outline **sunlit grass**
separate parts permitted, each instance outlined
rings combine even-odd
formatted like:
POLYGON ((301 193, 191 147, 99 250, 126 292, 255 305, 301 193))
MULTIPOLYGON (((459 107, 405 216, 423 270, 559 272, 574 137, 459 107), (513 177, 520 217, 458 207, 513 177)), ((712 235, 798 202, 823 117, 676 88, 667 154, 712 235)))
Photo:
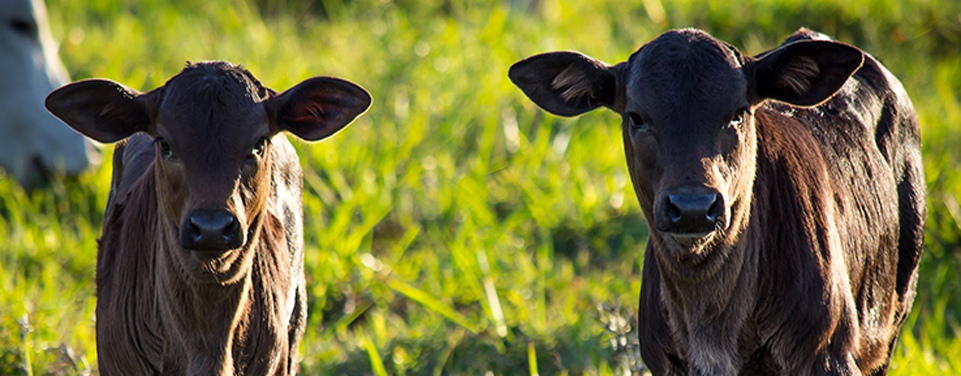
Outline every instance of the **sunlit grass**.
MULTIPOLYGON (((315 74, 343 77, 366 87, 375 98, 371 110, 337 137, 318 144, 295 143, 304 166, 306 266, 310 318, 301 351, 304 374, 526 374, 613 374, 625 368, 631 346, 612 346, 628 336, 620 322, 631 323, 640 284, 640 262, 647 232, 627 177, 617 115, 600 111, 574 119, 557 119, 539 110, 508 82, 505 72, 512 62, 532 54, 557 49, 579 50, 612 63, 626 59, 637 47, 669 27, 701 27, 753 54, 775 46, 797 27, 808 26, 859 46, 878 57, 904 82, 922 118, 930 210, 926 251, 914 312, 895 355, 892 375, 961 373, 958 319, 961 312, 961 209, 961 150, 961 102, 961 22, 958 3, 930 1, 753 0, 710 4, 699 1, 568 1, 250 0, 205 1, 53 0, 48 2, 54 34, 61 40, 61 55, 73 78, 106 77, 140 90, 155 88, 182 68, 186 60, 222 59, 245 65, 267 85, 281 91, 315 74)), ((110 179, 110 167, 106 165, 71 182, 57 182, 37 192, 25 192, 6 178, 0 184, 0 374, 82 373, 95 369, 94 300, 95 247, 110 179)))

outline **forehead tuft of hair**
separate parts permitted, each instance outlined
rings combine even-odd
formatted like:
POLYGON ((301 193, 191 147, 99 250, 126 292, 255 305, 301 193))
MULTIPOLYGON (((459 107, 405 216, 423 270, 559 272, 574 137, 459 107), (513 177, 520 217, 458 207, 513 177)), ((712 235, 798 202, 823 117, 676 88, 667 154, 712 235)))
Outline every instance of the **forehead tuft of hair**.
POLYGON ((664 103, 659 108, 664 113, 672 113, 681 110, 677 107, 684 103, 702 103, 722 97, 741 77, 740 69, 744 61, 743 56, 732 46, 713 37, 707 33, 696 29, 681 29, 666 32, 644 46, 631 56, 630 71, 627 85, 629 90, 632 86, 642 88, 651 94, 648 99, 664 103))
POLYGON ((736 48, 715 38, 704 31, 693 29, 681 29, 666 32, 643 47, 636 55, 642 55, 646 57, 645 61, 662 68, 673 69, 698 69, 705 70, 728 69, 739 66, 743 60, 736 48))
POLYGON ((236 99, 245 98, 255 102, 261 102, 269 97, 272 91, 263 86, 257 78, 242 66, 223 61, 208 61, 193 63, 188 61, 186 67, 179 73, 170 79, 165 86, 175 90, 165 90, 166 92, 173 91, 185 94, 193 100, 200 99, 211 99, 222 103, 227 101, 231 98, 236 99))

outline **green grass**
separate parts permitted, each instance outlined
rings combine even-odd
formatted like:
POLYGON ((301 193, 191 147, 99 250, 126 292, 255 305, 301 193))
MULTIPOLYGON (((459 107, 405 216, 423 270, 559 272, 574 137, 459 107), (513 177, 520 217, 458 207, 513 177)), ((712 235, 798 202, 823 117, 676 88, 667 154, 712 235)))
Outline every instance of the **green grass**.
MULTIPOLYGON (((305 170, 305 234, 310 320, 301 350, 303 374, 428 375, 455 374, 618 374, 637 361, 629 330, 639 294, 640 262, 647 231, 628 180, 616 114, 601 111, 573 119, 555 118, 534 107, 506 78, 507 67, 519 58, 554 49, 575 49, 612 63, 626 59, 636 48, 670 27, 700 27, 752 54, 774 46, 800 26, 808 26, 865 49, 883 61, 904 82, 922 121, 929 200, 928 232, 915 307, 894 357, 891 375, 961 374, 961 172, 961 2, 926 0, 748 0, 723 4, 698 1, 538 0, 228 0, 222 1, 48 0, 54 34, 61 42, 60 54, 73 78, 106 77, 144 91, 160 85, 190 60, 222 59, 244 64, 267 85, 281 91, 313 75, 337 75, 366 87, 375 98, 371 110, 345 131, 319 145, 297 144, 305 170)), ((0 183, 0 374, 95 374, 94 292, 95 248, 107 195, 111 167, 106 164, 74 181, 57 181, 44 189, 27 193, 6 177, 0 183)))

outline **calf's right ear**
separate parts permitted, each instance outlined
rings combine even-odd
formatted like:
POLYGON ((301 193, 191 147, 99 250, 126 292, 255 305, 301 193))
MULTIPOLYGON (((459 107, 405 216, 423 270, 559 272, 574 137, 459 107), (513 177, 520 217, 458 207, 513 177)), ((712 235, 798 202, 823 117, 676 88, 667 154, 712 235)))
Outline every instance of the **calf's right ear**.
POLYGON ((594 109, 600 106, 605 106, 621 112, 617 105, 618 89, 616 80, 623 65, 612 66, 577 52, 560 51, 531 56, 512 65, 508 73, 509 78, 517 86, 537 105, 556 115, 565 116, 575 116, 594 109))
POLYGON ((285 130, 305 140, 316 141, 329 137, 345 127, 354 119, 368 109, 371 103, 371 96, 365 89, 349 81, 332 77, 315 77, 306 80, 277 96, 270 99, 268 105, 272 114, 275 131, 285 130))
POLYGON ((861 66, 864 60, 864 54, 855 47, 834 41, 814 40, 803 40, 788 44, 766 54, 758 60, 751 62, 750 66, 754 73, 748 77, 753 80, 754 100, 773 99, 799 106, 817 106, 832 97, 861 66))
POLYGON ((55 90, 46 97, 45 106, 50 112, 75 130, 93 139, 103 143, 112 143, 123 139, 139 131, 147 131, 150 123, 145 97, 138 92, 113 81, 101 79, 91 79, 71 83, 55 90))

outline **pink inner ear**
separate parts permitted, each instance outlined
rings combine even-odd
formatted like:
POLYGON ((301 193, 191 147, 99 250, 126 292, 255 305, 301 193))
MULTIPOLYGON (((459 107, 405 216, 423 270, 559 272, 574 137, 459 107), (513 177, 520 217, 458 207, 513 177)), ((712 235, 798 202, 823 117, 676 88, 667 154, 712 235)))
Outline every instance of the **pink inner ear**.
POLYGON ((297 122, 311 122, 322 121, 326 122, 335 121, 341 116, 345 108, 350 108, 352 104, 350 98, 343 97, 339 91, 325 89, 317 89, 306 92, 301 99, 292 105, 293 120, 297 122))
POLYGON ((317 98, 320 96, 314 96, 313 100, 307 100, 295 103, 289 103, 287 109, 286 116, 281 122, 286 124, 287 130, 300 137, 309 140, 318 140, 326 137, 334 133, 347 123, 343 121, 343 108, 337 104, 323 102, 324 98, 317 98))
POLYGON ((335 103, 314 102, 309 101, 307 102, 299 103, 291 106, 290 113, 289 122, 303 126, 323 128, 335 126, 342 121, 343 113, 343 107, 335 103))
POLYGON ((277 97, 279 106, 277 116, 279 130, 286 130, 304 139, 315 141, 329 136, 349 124, 352 119, 364 111, 370 105, 370 97, 363 89, 351 83, 342 80, 326 77, 317 77, 307 80, 277 97))

